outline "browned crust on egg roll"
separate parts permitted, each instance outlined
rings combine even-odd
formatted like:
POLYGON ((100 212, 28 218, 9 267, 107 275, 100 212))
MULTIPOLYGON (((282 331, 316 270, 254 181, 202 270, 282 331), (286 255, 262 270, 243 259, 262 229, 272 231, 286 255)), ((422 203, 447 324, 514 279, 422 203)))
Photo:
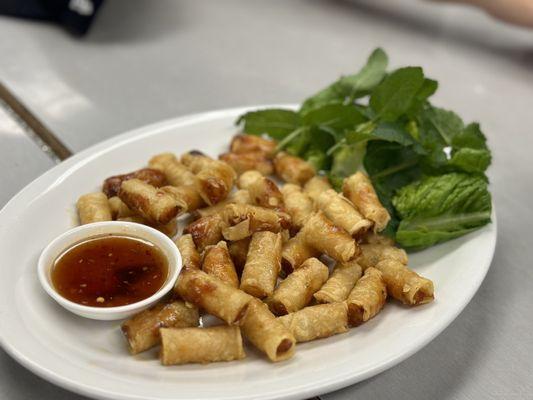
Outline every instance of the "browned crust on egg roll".
POLYGON ((168 194, 174 198, 178 204, 188 212, 192 212, 206 205, 205 203, 197 190, 195 186, 189 185, 184 185, 179 187, 169 186, 165 186, 159 189, 168 194))
POLYGON ((82 225, 95 222, 110 221, 112 220, 112 212, 106 195, 101 192, 96 192, 83 195, 77 200, 77 209, 80 222, 82 225))
POLYGON ((312 214, 314 211, 314 206, 313 201, 307 194, 303 192, 301 187, 297 185, 288 183, 283 186, 281 190, 283 197, 285 208, 291 217, 293 226, 298 229, 301 229, 307 220, 312 214))
POLYGON ((236 288, 239 287, 239 279, 225 241, 220 241, 214 246, 208 246, 205 250, 203 255, 202 270, 208 274, 217 278, 231 286, 236 288))
POLYGON ((219 213, 221 213, 227 205, 232 204, 252 204, 249 192, 246 190, 238 190, 233 193, 229 195, 226 199, 214 205, 203 208, 198 209, 193 213, 193 217, 199 218, 219 213))
POLYGON ((263 138, 259 136, 244 134, 238 134, 233 137, 230 145, 230 149, 232 153, 237 153, 261 152, 267 155, 272 155, 276 148, 276 142, 268 139, 263 138))
POLYGON ((334 268, 332 273, 329 278, 319 291, 314 294, 315 300, 320 303, 330 303, 341 302, 347 299, 347 298, 357 281, 362 275, 362 268, 356 261, 352 260, 345 263, 337 263, 334 268))
POLYGON ((282 260, 281 262, 283 274, 287 275, 291 273, 301 265, 307 259, 320 256, 320 252, 306 242, 303 232, 298 232, 295 236, 289 239, 282 247, 282 260))
POLYGON ((166 178, 169 185, 178 187, 181 186, 194 186, 196 182, 196 177, 186 166, 179 162, 175 155, 171 153, 162 153, 152 157, 149 162, 150 167, 162 171, 166 178))
POLYGON ((274 159, 274 167, 276 175, 286 182, 302 185, 314 176, 316 172, 312 165, 302 159, 283 152, 279 152, 274 159))
POLYGON ((282 281, 272 295, 267 300, 270 310, 276 315, 283 315, 288 313, 297 311, 306 306, 311 300, 313 295, 324 283, 328 279, 329 271, 327 267, 316 258, 310 258, 304 262, 301 266, 282 281))
POLYGON ((223 238, 222 233, 222 229, 226 226, 220 214, 212 214, 192 222, 184 228, 183 233, 186 234, 191 234, 194 242, 199 251, 202 252, 207 246, 216 244, 223 238))
POLYGON ((223 212, 224 220, 227 225, 222 232, 225 239, 233 241, 243 239, 259 231, 270 231, 276 233, 290 226, 290 216, 285 213, 257 206, 242 204, 231 204, 226 206, 223 212))
POLYGON ((327 177, 321 176, 314 176, 308 181, 306 183, 303 188, 303 192, 309 196, 314 202, 316 202, 321 193, 327 190, 332 189, 332 187, 327 177))
POLYGON ((365 269, 369 267, 375 267, 381 261, 387 259, 393 259, 405 265, 408 263, 408 257, 405 250, 392 246, 383 244, 362 244, 360 246, 361 252, 357 259, 358 263, 365 269))
POLYGON ((200 363, 204 364, 214 362, 239 360, 246 356, 243 346, 241 334, 239 327, 231 326, 216 326, 207 328, 161 328, 161 345, 160 360, 163 365, 176 365, 190 363, 200 363))
POLYGON ((370 267, 365 272, 362 278, 359 279, 350 293, 346 302, 348 306, 348 316, 350 325, 357 326, 367 321, 379 313, 384 306, 387 296, 387 291, 386 286, 380 271, 374 268, 370 267))
POLYGON ((192 268, 199 269, 201 266, 201 257, 195 245, 191 234, 184 234, 178 238, 175 242, 180 252, 182 259, 183 267, 188 268, 192 268))
POLYGON ((251 239, 251 237, 247 237, 247 238, 232 242, 229 242, 228 249, 233 261, 238 274, 241 275, 245 265, 248 252, 249 246, 251 239))
POLYGON ((161 171, 151 168, 145 168, 129 173, 120 175, 112 176, 106 179, 103 184, 102 191, 110 198, 118 195, 122 182, 131 179, 138 179, 155 187, 160 187, 166 184, 166 177, 161 171))
POLYGON ((256 170, 265 175, 271 175, 274 170, 273 164, 272 162, 265 153, 256 151, 245 153, 236 153, 230 152, 219 155, 219 159, 225 162, 233 168, 238 175, 242 174, 250 170, 256 170))

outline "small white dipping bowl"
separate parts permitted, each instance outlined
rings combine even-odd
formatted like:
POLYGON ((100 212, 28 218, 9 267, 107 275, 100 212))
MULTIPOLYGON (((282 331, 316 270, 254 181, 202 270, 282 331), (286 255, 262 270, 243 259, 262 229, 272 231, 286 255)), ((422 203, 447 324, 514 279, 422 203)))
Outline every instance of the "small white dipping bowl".
POLYGON ((182 268, 182 258, 177 246, 167 236, 153 228, 136 223, 115 221, 100 222, 83 225, 72 229, 62 234, 55 239, 43 250, 38 261, 38 277, 43 288, 50 296, 62 306, 73 313, 83 317, 98 320, 115 320, 127 318, 154 304, 172 289, 182 268), (91 238, 108 235, 128 236, 145 240, 154 244, 162 251, 168 261, 168 273, 166 281, 156 293, 145 299, 132 304, 113 307, 95 307, 82 305, 71 301, 60 295, 55 289, 51 280, 51 273, 54 263, 58 256, 75 244, 91 238))

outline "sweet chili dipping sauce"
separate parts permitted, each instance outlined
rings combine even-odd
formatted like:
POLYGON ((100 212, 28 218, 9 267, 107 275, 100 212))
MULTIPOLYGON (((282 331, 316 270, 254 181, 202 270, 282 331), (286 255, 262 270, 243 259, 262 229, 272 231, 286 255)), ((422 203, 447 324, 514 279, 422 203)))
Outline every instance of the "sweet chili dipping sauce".
POLYGON ((107 235, 91 238, 76 244, 64 251, 55 261, 52 270, 51 277, 53 285, 59 294, 69 300, 79 304, 96 307, 109 307, 120 306, 134 303, 149 297, 155 293, 162 287, 166 280, 168 272, 168 262, 162 251, 155 245, 142 239, 126 236, 107 235))

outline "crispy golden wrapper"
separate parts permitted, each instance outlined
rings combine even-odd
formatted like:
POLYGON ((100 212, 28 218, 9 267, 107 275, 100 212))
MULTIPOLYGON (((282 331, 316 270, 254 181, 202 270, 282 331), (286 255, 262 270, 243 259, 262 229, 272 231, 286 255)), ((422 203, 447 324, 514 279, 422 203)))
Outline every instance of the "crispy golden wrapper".
POLYGON ((354 207, 352 203, 332 189, 328 189, 319 195, 316 202, 317 207, 323 211, 326 217, 336 225, 346 230, 351 236, 356 237, 361 235, 371 228, 373 224, 370 220, 365 219, 354 207))
POLYGON ((83 195, 77 200, 77 207, 80 223, 82 225, 95 222, 108 221, 112 221, 112 212, 106 195, 101 192, 96 192, 83 195))
POLYGON ((163 365, 176 365, 190 363, 200 363, 204 364, 213 362, 239 360, 245 357, 241 334, 239 327, 231 326, 216 326, 207 328, 161 328, 161 345, 160 360, 163 365))
POLYGON ((240 288, 247 293, 258 298, 263 298, 271 295, 274 291, 281 265, 281 259, 282 239, 280 233, 274 233, 267 231, 263 231, 254 233, 251 240, 241 280, 240 288))
POLYGON ((146 225, 158 230, 171 238, 177 234, 178 228, 178 224, 176 219, 171 220, 169 223, 164 225, 151 223, 141 216, 137 215, 131 215, 133 216, 117 218, 117 221, 131 222, 146 225))
POLYGON ((240 240, 252 235, 254 232, 263 231, 280 232, 281 230, 290 226, 290 216, 285 213, 257 206, 241 204, 230 204, 225 207, 223 214, 226 225, 222 232, 225 239, 233 241, 240 240))
POLYGON ((314 206, 313 201, 307 194, 303 192, 300 186, 293 184, 285 184, 281 190, 286 210, 291 217, 293 226, 298 229, 301 229, 305 223, 310 217, 314 211, 314 206))
POLYGON ((130 173, 110 177, 105 180, 103 185, 102 190, 107 196, 109 198, 117 196, 123 181, 136 178, 155 187, 160 187, 166 184, 166 179, 164 174, 159 170, 148 168, 144 168, 130 173))
POLYGON ((203 217, 218 213, 221 213, 228 204, 252 204, 249 192, 246 190, 238 190, 233 193, 229 195, 226 199, 212 206, 207 207, 198 209, 193 214, 195 218, 203 217))
POLYGON ((131 217, 136 215, 117 195, 108 199, 109 205, 113 219, 117 219, 131 217))
POLYGON ((239 287, 239 279, 234 265, 228 250, 226 242, 220 241, 214 246, 209 246, 205 249, 203 257, 202 270, 207 273, 236 288, 239 287))
POLYGON ((297 342, 304 342, 327 337, 337 334, 346 332, 348 330, 347 307, 345 302, 338 303, 322 304, 304 308, 300 310, 278 318, 290 331, 294 336, 297 342))
POLYGON ((301 266, 282 281, 272 295, 267 299, 267 303, 272 312, 276 315, 283 315, 288 313, 297 311, 306 306, 311 300, 313 295, 324 283, 328 279, 329 271, 327 267, 316 258, 310 258, 304 262, 301 266))
POLYGON ((223 220, 221 215, 217 214, 212 214, 192 222, 184 228, 183 233, 186 234, 191 234, 198 251, 202 252, 207 246, 216 244, 223 238, 222 231, 226 225, 223 220))
POLYGON ((371 182, 367 176, 361 172, 358 172, 353 175, 345 179, 343 185, 343 193, 357 208, 366 219, 374 222, 374 230, 377 232, 382 231, 387 225, 390 219, 390 215, 380 202, 371 182))
POLYGON ((192 269, 184 269, 181 273, 178 279, 175 289, 179 296, 184 299, 225 321, 226 323, 240 325, 247 311, 248 304, 253 297, 238 289, 200 270, 192 269))
POLYGON ((247 237, 247 238, 232 242, 228 243, 228 249, 233 261, 238 274, 241 275, 245 265, 247 257, 249 246, 252 237, 247 237))
POLYGON ((195 245, 191 234, 184 234, 178 238, 175 242, 179 250, 181 255, 184 268, 192 268, 199 269, 201 266, 201 257, 195 245))
POLYGON ((196 182, 196 177, 187 167, 179 162, 174 154, 170 153, 162 153, 151 158, 149 162, 149 166, 160 171, 164 174, 169 185, 178 187, 181 186, 195 186, 196 182))
POLYGON ((418 305, 427 303, 433 301, 434 297, 434 289, 433 282, 426 278, 422 277, 402 263, 394 259, 389 258, 378 262, 375 268, 381 271, 389 293, 392 297, 408 305, 418 305))
POLYGON ((198 309, 194 306, 181 301, 176 300, 161 302, 152 307, 137 314, 123 323, 121 327, 123 334, 127 340, 130 353, 135 354, 142 352, 160 343, 160 338, 159 329, 165 327, 176 327, 181 328, 198 326, 199 322, 199 316, 198 309))
POLYGON ((254 170, 255 171, 249 171, 240 176, 238 182, 238 186, 242 189, 247 189, 254 204, 267 208, 274 209, 282 209, 284 206, 283 196, 277 185, 270 179, 261 175, 259 172, 254 170))
POLYGON ((291 238, 283 245, 282 252, 282 270, 286 276, 291 273, 296 269, 299 268, 302 263, 308 259, 311 258, 320 256, 320 252, 306 242, 303 232, 298 232, 295 236, 291 238))
POLYGON ((367 244, 376 244, 393 246, 395 245, 395 241, 391 238, 381 234, 377 233, 370 231, 372 232, 367 232, 362 238, 362 243, 367 244))
POLYGON ((284 180, 286 182, 302 185, 304 184, 315 175, 316 171, 311 165, 302 159, 283 152, 279 152, 274 159, 274 168, 277 176, 284 180))
POLYGON ((160 189, 154 187, 146 183, 136 179, 132 179, 123 182, 120 189, 119 194, 120 199, 133 211, 153 223, 164 225, 168 223, 174 218, 185 211, 185 204, 178 204, 174 198, 160 189))
POLYGON ((319 176, 314 176, 305 184, 303 189, 304 193, 308 195, 315 203, 322 192, 327 190, 332 189, 332 187, 327 177, 319 176))
POLYGON ((348 306, 348 316, 350 325, 357 326, 367 321, 381 311, 385 303, 387 296, 387 289, 381 273, 377 269, 370 267, 365 272, 364 276, 359 279, 350 293, 346 302, 348 306))
POLYGON ((347 298, 357 281, 362 275, 362 268, 356 261, 352 260, 345 263, 337 263, 334 268, 332 274, 319 291, 314 294, 316 301, 320 303, 330 303, 341 302, 347 299, 347 298))
POLYGON ((402 249, 392 246, 384 244, 360 244, 361 253, 357 259, 358 263, 365 269, 369 267, 374 267, 381 261, 387 259, 392 259, 407 265, 408 261, 407 253, 402 249))
POLYGON ((253 152, 241 153, 236 153, 232 152, 221 154, 218 158, 230 165, 235 171, 239 175, 251 170, 256 170, 265 175, 270 175, 273 173, 274 169, 272 161, 265 153, 257 151, 251 151, 253 152))
POLYGON ((174 198, 178 204, 188 212, 192 212, 206 205, 195 186, 189 185, 184 185, 179 187, 169 186, 165 186, 160 188, 160 190, 168 194, 174 198))
POLYGON ((234 136, 231 142, 230 147, 231 152, 236 153, 262 152, 269 156, 273 154, 276 148, 276 142, 268 139, 263 138, 259 136, 244 134, 239 134, 234 136))
POLYGON ((286 360, 290 358, 294 355, 296 340, 288 329, 273 315, 265 304, 255 298, 250 303, 249 309, 241 327, 242 334, 257 348, 266 354, 271 361, 276 362, 286 360))
POLYGON ((302 228, 301 232, 304 236, 307 243, 319 251, 340 262, 347 262, 359 253, 359 249, 354 239, 343 229, 335 225, 320 211, 311 216, 302 228))

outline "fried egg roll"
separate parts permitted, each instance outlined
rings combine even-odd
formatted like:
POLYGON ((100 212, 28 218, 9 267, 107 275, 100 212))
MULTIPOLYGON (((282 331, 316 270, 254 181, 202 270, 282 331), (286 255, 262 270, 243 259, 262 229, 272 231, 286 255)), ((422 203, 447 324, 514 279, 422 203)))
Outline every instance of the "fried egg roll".
POLYGON ((362 268, 356 261, 352 260, 345 263, 337 263, 334 268, 332 274, 319 291, 314 294, 315 300, 320 303, 330 303, 341 302, 347 299, 350 292, 362 274, 362 268))
POLYGON ((120 199, 132 210, 145 218, 150 222, 165 225, 185 210, 184 205, 178 204, 174 198, 163 191, 137 179, 132 179, 123 182, 120 189, 119 194, 120 199))
POLYGON ((291 217, 293 226, 298 229, 301 229, 307 220, 314 211, 314 207, 312 199, 307 194, 303 192, 301 187, 297 185, 288 183, 283 186, 281 190, 286 210, 291 217))
POLYGON ((200 270, 192 269, 186 269, 181 272, 175 288, 176 292, 184 299, 203 309, 210 314, 216 316, 231 325, 233 324, 240 325, 247 311, 248 305, 250 301, 253 297, 238 289, 200 270))
POLYGON ((335 225, 319 211, 311 216, 305 224, 301 231, 304 236, 307 243, 319 251, 340 262, 347 262, 359 253, 359 249, 354 239, 343 229, 335 225))
POLYGON ((314 176, 305 184, 303 189, 304 193, 308 195, 315 203, 322 192, 327 190, 332 189, 332 187, 327 177, 319 176, 314 176))
POLYGON ((155 156, 150 159, 149 163, 149 167, 159 170, 163 172, 169 185, 178 187, 181 186, 194 186, 196 183, 196 177, 186 166, 180 163, 174 154, 170 153, 163 153, 155 156))
POLYGON ((273 315, 265 304, 255 298, 250 303, 249 309, 241 327, 242 334, 257 348, 266 354, 270 360, 274 362, 286 360, 290 358, 294 355, 296 340, 288 329, 273 315))
POLYGON ((200 363, 204 364, 213 362, 239 360, 246 356, 243 347, 241 333, 239 327, 231 326, 216 326, 207 328, 161 328, 161 348, 160 357, 162 365, 176 365, 190 363, 200 363))
POLYGON ((112 221, 112 212, 106 195, 101 192, 96 192, 83 195, 77 200, 77 209, 80 222, 82 225, 95 222, 108 221, 112 221))
POLYGON ((199 322, 199 316, 198 309, 194 306, 181 301, 173 301, 169 302, 161 302, 152 307, 137 314, 122 324, 121 328, 124 335, 127 340, 129 349, 131 354, 136 354, 144 351, 160 343, 160 338, 159 329, 166 327, 174 327, 181 328, 198 326, 199 322))
POLYGON ((291 273, 301 265, 307 259, 320 256, 320 252, 308 244, 302 232, 298 232, 295 236, 291 238, 283 245, 282 252, 282 269, 286 276, 291 273))
POLYGON ((377 232, 382 231, 387 225, 390 219, 390 216, 386 208, 384 208, 379 199, 369 178, 361 172, 358 172, 353 175, 345 179, 342 187, 343 193, 356 207, 366 219, 374 222, 374 230, 377 232))
POLYGON ((197 190, 195 186, 189 185, 178 186, 180 187, 170 186, 163 186, 160 190, 172 196, 175 200, 182 208, 188 212, 192 212, 205 205, 204 201, 197 190))
POLYGON ((381 271, 389 293, 392 297, 407 305, 415 305, 424 304, 430 302, 434 299, 434 289, 433 282, 426 278, 422 277, 402 263, 396 260, 388 258, 378 262, 375 268, 381 271))
POLYGON ((195 245, 191 234, 185 234, 176 239, 176 244, 180 252, 184 268, 192 268, 199 269, 201 265, 201 258, 199 253, 195 245))
POLYGON ((118 196, 114 196, 108 199, 109 205, 113 219, 118 219, 122 218, 131 217, 135 215, 135 214, 118 196))
POLYGON ((184 234, 191 234, 194 242, 199 251, 202 252, 207 246, 216 244, 223 238, 222 233, 223 226, 226 226, 220 214, 213 214, 196 220, 185 227, 183 231, 184 234))
POLYGON ((235 153, 231 152, 222 154, 218 158, 225 162, 233 168, 238 175, 242 174, 250 170, 256 170, 264 175, 268 175, 272 174, 274 169, 272 162, 265 153, 256 151, 245 153, 235 153))
POLYGON ((283 152, 279 152, 274 159, 274 167, 276 175, 286 182, 302 185, 304 184, 316 174, 315 170, 312 165, 302 159, 283 152))
POLYGON ((304 342, 327 337, 346 332, 348 328, 347 307, 345 302, 337 303, 321 304, 305 308, 278 318, 289 330, 294 336, 297 342, 304 342))
POLYGON ((226 199, 212 206, 202 208, 195 210, 194 215, 195 218, 207 216, 217 213, 221 213, 228 204, 252 204, 249 192, 246 190, 238 190, 233 193, 229 195, 226 199))
POLYGON ((368 232, 362 237, 362 242, 366 244, 377 244, 393 246, 395 245, 395 241, 391 238, 387 236, 376 233, 371 231, 372 232, 368 232))
POLYGON ((290 274, 287 278, 282 281, 272 295, 267 299, 267 303, 272 312, 276 315, 283 315, 300 310, 308 304, 312 298, 313 294, 320 289, 320 288, 328 278, 329 272, 328 267, 315 258, 310 258, 303 263, 300 267, 290 274))
POLYGON ((255 204, 266 208, 279 209, 283 207, 283 196, 277 185, 270 179, 265 177, 259 172, 255 170, 251 170, 246 172, 240 176, 237 183, 239 188, 248 190, 249 193, 252 200, 255 204))
POLYGON ((321 193, 318 197, 316 203, 317 207, 322 210, 327 218, 332 221, 335 225, 345 229, 348 233, 354 237, 359 236, 370 228, 373 224, 372 222, 364 218, 354 207, 352 203, 332 189, 330 189, 321 193))
POLYGON ((358 263, 362 266, 363 270, 369 267, 376 267, 377 263, 386 259, 393 259, 405 265, 408 263, 408 257, 405 250, 392 246, 383 244, 362 244, 360 246, 361 252, 357 259, 358 263))
POLYGON ((384 306, 387 296, 387 289, 382 275, 380 271, 374 268, 370 267, 365 272, 363 277, 359 279, 350 293, 346 302, 348 306, 348 317, 350 325, 357 326, 367 321, 376 315, 384 306))
POLYGON ((123 181, 131 179, 138 179, 155 187, 160 187, 166 184, 166 179, 164 174, 158 170, 150 168, 144 168, 130 173, 109 177, 104 181, 102 190, 107 196, 109 198, 117 196, 123 181))
POLYGON ((202 270, 208 274, 217 278, 231 286, 236 288, 239 287, 239 280, 232 260, 228 250, 226 242, 220 241, 214 246, 208 246, 204 252, 202 266, 202 270))
POLYGON ((263 298, 271 295, 274 291, 280 269, 282 242, 281 234, 267 231, 261 231, 253 234, 250 244, 241 280, 240 288, 247 293, 258 298, 263 298))
POLYGON ((277 233, 290 225, 290 217, 285 213, 257 206, 241 204, 231 204, 226 206, 223 213, 224 217, 224 222, 228 225, 222 231, 223 235, 226 240, 236 241, 252 235, 253 233, 266 230, 277 233))
POLYGON ((178 228, 178 224, 176 219, 175 219, 164 225, 156 224, 152 223, 148 221, 143 217, 138 215, 131 215, 133 216, 117 218, 117 221, 132 222, 150 226, 158 230, 171 238, 177 234, 178 228))
POLYGON ((263 152, 267 155, 272 155, 276 148, 276 142, 268 139, 263 138, 259 136, 244 134, 238 134, 233 137, 231 142, 230 147, 231 152, 236 153, 263 152))
POLYGON ((247 238, 232 242, 228 243, 228 249, 233 261, 238 274, 241 275, 245 265, 248 252, 249 246, 251 239, 251 237, 247 237, 247 238))

